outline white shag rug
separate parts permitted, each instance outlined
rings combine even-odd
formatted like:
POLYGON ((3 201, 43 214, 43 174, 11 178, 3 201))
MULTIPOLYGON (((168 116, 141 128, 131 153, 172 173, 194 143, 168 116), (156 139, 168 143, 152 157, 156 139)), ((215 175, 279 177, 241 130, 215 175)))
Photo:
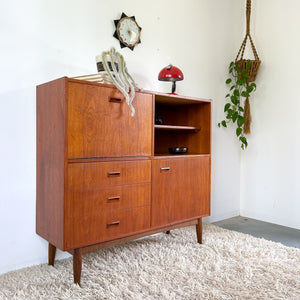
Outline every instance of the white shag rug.
POLYGON ((203 245, 196 243, 195 226, 174 230, 169 235, 162 233, 139 240, 108 248, 84 255, 81 282, 81 288, 73 283, 72 264, 72 258, 56 261, 54 267, 44 264, 7 273, 0 276, 0 299, 131 299, 135 300, 144 299, 219 299, 283 299, 300 300, 300 249, 287 247, 280 244, 253 237, 249 235, 223 229, 210 224, 204 224, 203 245))

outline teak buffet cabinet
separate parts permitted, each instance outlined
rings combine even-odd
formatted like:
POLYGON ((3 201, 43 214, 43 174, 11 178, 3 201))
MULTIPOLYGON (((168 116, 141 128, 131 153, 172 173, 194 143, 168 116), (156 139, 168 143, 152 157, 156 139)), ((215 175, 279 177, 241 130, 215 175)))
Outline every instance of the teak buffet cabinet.
POLYGON ((211 149, 211 101, 203 99, 145 91, 137 91, 133 104, 136 111, 134 117, 122 94, 113 85, 90 82, 63 77, 59 79, 37 86, 37 186, 36 209, 36 232, 49 242, 49 264, 54 265, 56 248, 73 254, 73 266, 74 282, 80 284, 82 255, 92 251, 149 235, 185 226, 196 225, 197 241, 202 244, 202 217, 210 215, 211 149), (188 147, 187 154, 173 155, 168 152, 168 147, 188 147), (155 116, 160 116, 162 125, 155 125, 155 116))

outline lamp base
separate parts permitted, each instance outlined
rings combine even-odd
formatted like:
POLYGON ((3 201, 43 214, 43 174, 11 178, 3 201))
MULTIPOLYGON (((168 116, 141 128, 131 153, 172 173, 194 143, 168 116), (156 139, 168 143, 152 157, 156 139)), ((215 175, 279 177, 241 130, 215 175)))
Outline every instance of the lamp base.
POLYGON ((176 82, 175 79, 172 83, 172 90, 171 94, 174 94, 176 89, 176 82))

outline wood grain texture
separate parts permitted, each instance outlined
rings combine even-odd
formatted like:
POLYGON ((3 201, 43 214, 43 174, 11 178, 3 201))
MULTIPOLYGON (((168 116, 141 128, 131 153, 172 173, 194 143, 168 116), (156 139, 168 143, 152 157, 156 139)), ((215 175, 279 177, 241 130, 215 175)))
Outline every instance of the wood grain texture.
POLYGON ((178 157, 171 159, 163 159, 153 160, 152 181, 152 221, 151 226, 157 226, 170 223, 176 221, 189 219, 194 217, 207 216, 210 212, 210 156, 200 156, 191 158, 187 157, 178 157))
POLYGON ((61 249, 63 248, 64 203, 65 183, 66 154, 65 123, 66 102, 65 93, 66 79, 62 78, 37 87, 36 114, 37 155, 36 160, 36 186, 37 190, 36 199, 36 232, 52 244, 61 249))
POLYGON ((74 249, 73 256, 73 271, 74 283, 80 285, 81 278, 82 262, 82 255, 80 247, 79 249, 74 249))
POLYGON ((188 132, 184 133, 176 131, 177 132, 171 131, 159 130, 155 130, 155 155, 163 155, 169 153, 169 148, 176 147, 187 147, 188 149, 187 154, 207 154, 206 150, 202 153, 203 148, 200 147, 199 140, 201 133, 201 131, 197 133, 192 132, 188 132))
POLYGON ((54 264, 55 257, 56 253, 56 247, 50 243, 48 245, 48 264, 53 266, 54 264))
POLYGON ((197 241, 202 243, 202 217, 209 215, 210 211, 211 115, 211 100, 143 91, 138 93, 133 103, 137 114, 133 117, 122 95, 114 86, 66 78, 62 78, 37 87, 37 188, 36 223, 37 233, 49 242, 49 264, 54 264, 56 248, 68 251, 73 254, 74 282, 80 284, 82 261, 82 254, 144 236, 184 226, 196 225, 197 241), (189 147, 188 155, 169 155, 168 147, 189 147), (162 126, 154 126, 155 116, 161 116, 164 122, 162 126))
POLYGON ((197 225, 196 223, 196 228, 197 240, 199 244, 202 244, 202 237, 203 231, 202 222, 202 218, 199 218, 198 221, 197 225))
POLYGON ((151 182, 151 160, 138 160, 136 161, 120 161, 108 162, 86 163, 68 164, 68 178, 69 188, 74 189, 91 189, 95 188, 139 183, 151 182), (120 173, 115 175, 108 175, 113 173, 120 173))
POLYGON ((125 157, 111 157, 93 158, 80 158, 68 159, 68 163, 90 163, 99 162, 103 162, 122 161, 130 161, 134 160, 136 161, 140 160, 151 159, 152 156, 129 156, 125 157))
POLYGON ((89 245, 94 244, 123 236, 130 235, 146 229, 150 229, 150 206, 141 207, 124 210, 110 212, 97 215, 75 218, 66 220, 66 250, 82 247, 89 245), (119 223, 114 225, 112 224, 118 222, 119 223))
POLYGON ((198 144, 199 144, 200 152, 210 154, 211 152, 211 125, 212 121, 211 117, 212 113, 212 107, 211 103, 206 103, 208 104, 203 105, 202 109, 201 109, 198 117, 199 117, 200 122, 199 126, 201 127, 201 134, 198 135, 199 139, 198 144))
POLYGON ((131 111, 126 103, 123 95, 115 88, 104 88, 100 86, 86 85, 79 83, 69 83, 68 137, 68 152, 69 158, 92 157, 137 156, 151 155, 151 140, 153 121, 151 116, 152 102, 152 95, 136 93, 136 97, 133 102, 136 112, 134 116, 131 116, 131 111), (120 99, 120 102, 110 101, 111 98, 120 99))
POLYGON ((163 124, 161 125, 155 125, 155 154, 160 154, 167 153, 169 147, 188 147, 188 153, 195 154, 210 154, 211 150, 210 132, 211 124, 211 102, 206 102, 194 101, 186 103, 186 99, 182 104, 178 99, 175 104, 171 104, 166 100, 157 102, 157 99, 155 102, 155 116, 161 117, 163 124))
POLYGON ((186 96, 175 94, 169 94, 156 92, 148 91, 143 91, 146 93, 150 93, 154 95, 157 103, 167 104, 171 106, 172 105, 177 105, 179 104, 183 105, 183 104, 187 105, 199 103, 211 103, 211 100, 209 99, 200 98, 194 97, 186 96))
POLYGON ((151 204, 151 183, 144 183, 140 184, 125 185, 92 189, 84 189, 76 190, 78 189, 69 190, 66 208, 66 216, 70 218, 92 215, 113 211, 126 209, 143 206, 147 206, 151 204))
MULTIPOLYGON (((198 220, 190 220, 192 221, 182 222, 177 223, 170 225, 166 225, 161 227, 144 230, 138 233, 132 233, 132 234, 125 237, 113 239, 108 241, 95 244, 88 246, 83 247, 81 248, 82 252, 82 254, 84 254, 115 245, 126 242, 130 241, 143 237, 162 232, 188 226, 196 225, 198 222, 198 220)), ((75 250, 70 250, 69 253, 73 255, 74 251, 75 250)))

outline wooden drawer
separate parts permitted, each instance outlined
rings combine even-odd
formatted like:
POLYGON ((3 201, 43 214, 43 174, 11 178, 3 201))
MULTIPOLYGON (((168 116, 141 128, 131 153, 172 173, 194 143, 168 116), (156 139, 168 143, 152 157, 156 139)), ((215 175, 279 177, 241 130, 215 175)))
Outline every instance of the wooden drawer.
POLYGON ((152 114, 153 104, 152 95, 137 92, 133 104, 136 111, 135 115, 131 117, 131 111, 125 100, 124 96, 115 88, 113 88, 71 82, 68 86, 68 158, 100 157, 131 156, 142 156, 151 155, 152 127, 152 114))
POLYGON ((150 228, 150 205, 142 207, 96 215, 94 216, 88 216, 79 218, 67 219, 66 222, 65 234, 66 240, 66 248, 69 249, 76 248, 93 244, 132 234, 145 229, 150 228))
POLYGON ((151 182, 151 160, 142 160, 140 161, 125 161, 85 163, 73 163, 68 165, 68 180, 69 188, 74 189, 90 189, 109 186, 123 185, 137 183, 151 182))
POLYGON ((125 185, 87 190, 69 190, 66 209, 67 211, 67 217, 79 217, 109 212, 117 210, 121 210, 149 205, 151 201, 151 183, 143 183, 141 184, 125 185))

